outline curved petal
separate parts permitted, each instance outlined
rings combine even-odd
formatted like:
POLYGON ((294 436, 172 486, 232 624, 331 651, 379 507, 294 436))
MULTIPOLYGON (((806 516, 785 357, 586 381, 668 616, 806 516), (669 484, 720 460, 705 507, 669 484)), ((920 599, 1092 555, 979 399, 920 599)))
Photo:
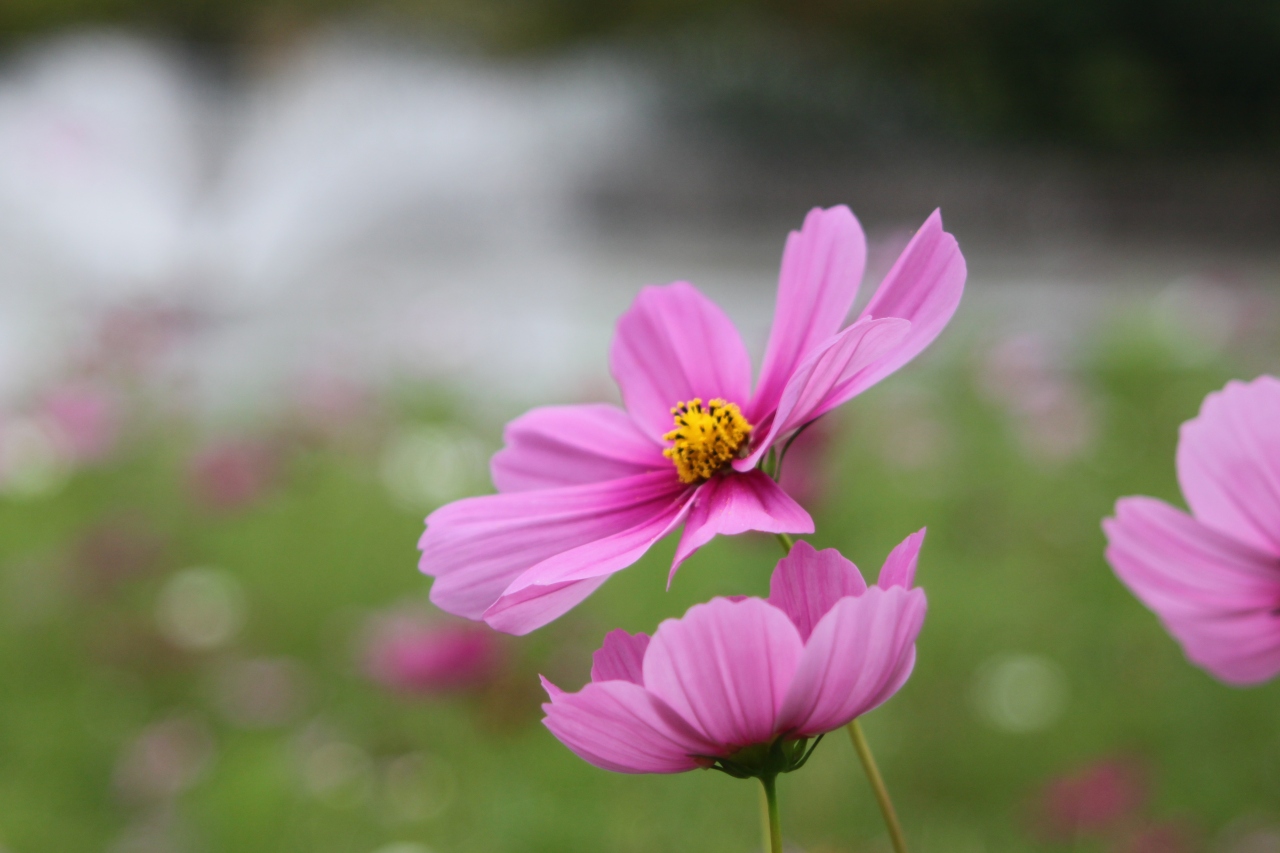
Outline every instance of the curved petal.
POLYGON ((913 586, 919 555, 926 533, 926 527, 908 536, 890 552, 881 568, 876 584, 883 589, 898 586, 909 589, 913 586))
POLYGON ((875 366, 909 335, 910 323, 892 318, 873 319, 863 318, 811 352, 788 380, 764 436, 753 437, 751 455, 733 462, 736 470, 750 471, 773 443, 783 436, 820 416, 849 398, 844 389, 875 366))
POLYGON ((814 627, 836 602, 843 598, 861 595, 867 588, 865 581, 856 566, 835 549, 816 550, 807 541, 797 541, 790 553, 778 563, 771 577, 769 603, 785 612, 799 631, 801 638, 807 642, 814 627))
POLYGON ((843 325, 854 302, 866 264, 866 240, 859 222, 847 206, 842 205, 827 209, 815 208, 809 212, 800 231, 790 232, 783 253, 774 318, 757 388, 747 418, 754 423, 771 413, 776 406, 786 383, 796 367, 812 349, 837 333, 843 325))
POLYGON ((591 674, 591 681, 623 680, 642 685, 642 667, 644 654, 651 639, 649 635, 642 633, 632 635, 621 629, 615 629, 606 635, 602 647, 593 654, 593 663, 591 674))
POLYGON ((556 554, 616 534, 663 514, 686 491, 673 470, 586 485, 468 498, 445 506, 428 515, 426 529, 420 540, 420 570, 435 577, 430 599, 445 611, 477 620, 519 574, 556 554))
POLYGON ((676 550, 668 581, 668 585, 682 563, 697 550, 717 535, 735 535, 749 531, 808 534, 814 531, 814 523, 810 515, 770 478, 761 471, 755 470, 743 474, 733 473, 714 477, 697 488, 681 540, 676 550))
POLYGON ((558 618, 592 593, 612 574, 633 564, 655 543, 678 526, 688 512, 690 491, 669 499, 667 506, 630 528, 554 554, 516 577, 483 615, 485 622, 500 631, 521 636, 558 618))
POLYGON ((715 747, 701 738, 686 724, 639 685, 624 681, 589 682, 579 693, 565 693, 544 680, 551 701, 543 705, 545 715, 543 722, 552 734, 582 759, 602 769, 625 773, 676 773, 707 766, 708 762, 693 756, 710 754, 715 747))
POLYGON ((1158 615, 1168 631, 1179 641, 1190 659, 1219 678, 1232 683, 1252 683, 1270 678, 1280 671, 1280 573, 1280 559, 1215 530, 1171 506, 1152 498, 1132 497, 1119 500, 1115 516, 1102 522, 1108 541, 1106 556, 1121 581, 1148 607, 1158 615))
POLYGON ((781 713, 780 729, 806 737, 833 731, 884 702, 904 684, 914 662, 914 644, 925 617, 926 599, 923 590, 894 587, 886 591, 875 586, 861 596, 843 598, 817 623, 805 647, 781 713))
POLYGON ((644 657, 643 675, 646 689, 669 706, 725 754, 744 746, 769 742, 775 732, 777 716, 803 647, 799 634, 784 613, 761 599, 751 598, 736 602, 720 598, 692 607, 681 620, 666 619, 657 630, 644 657))
POLYGON ((751 369, 749 355, 735 327, 724 312, 687 282, 677 282, 669 285, 644 287, 629 310, 619 319, 610 352, 610 369, 621 391, 627 410, 646 434, 658 441, 673 428, 672 407, 696 397, 706 401, 718 397, 741 406, 746 404, 750 393, 751 369))
POLYGON ((494 455, 490 464, 493 481, 499 492, 506 493, 589 483, 625 477, 670 467, 671 463, 662 454, 660 446, 642 432, 624 410, 607 404, 537 407, 509 423, 504 431, 504 448, 494 455))
POLYGON ((967 274, 966 263, 955 238, 943 230, 940 211, 934 211, 913 237, 859 317, 895 317, 911 322, 910 332, 890 355, 842 388, 843 401, 852 398, 903 366, 927 347, 949 322, 960 302, 967 274))
POLYGON ((1197 417, 1182 425, 1177 455, 1178 475, 1183 494, 1195 517, 1204 523, 1273 554, 1280 554, 1280 380, 1264 375, 1250 383, 1230 382, 1222 391, 1208 394, 1197 417))

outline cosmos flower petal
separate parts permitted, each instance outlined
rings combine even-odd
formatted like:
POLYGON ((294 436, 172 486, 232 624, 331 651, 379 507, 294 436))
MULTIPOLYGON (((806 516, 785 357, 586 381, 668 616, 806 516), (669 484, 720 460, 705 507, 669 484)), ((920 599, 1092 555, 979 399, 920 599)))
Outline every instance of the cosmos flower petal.
POLYGON ((483 614, 484 620, 495 629, 514 634, 525 634, 554 620, 584 599, 614 573, 633 564, 657 541, 677 527, 686 515, 689 505, 687 497, 678 494, 667 505, 630 528, 556 553, 524 572, 512 582, 483 614))
POLYGON ((707 762, 693 756, 709 754, 714 748, 638 684, 620 680, 589 683, 578 693, 566 693, 545 681, 551 701, 543 705, 545 726, 578 756, 597 767, 620 773, 677 773, 706 766, 707 762))
POLYGON ((883 589, 898 586, 909 589, 913 586, 920 550, 924 541, 926 529, 922 528, 910 535, 891 551, 881 568, 876 584, 883 589))
POLYGON ((1280 618, 1275 615, 1280 603, 1280 564, 1274 556, 1211 528, 1177 509, 1152 498, 1132 497, 1119 500, 1115 516, 1102 522, 1109 544, 1105 555, 1118 576, 1141 601, 1158 615, 1168 631, 1181 643, 1188 658, 1224 681, 1241 684, 1259 682, 1280 673, 1280 618))
POLYGON ((494 455, 490 466, 494 484, 500 492, 515 492, 603 481, 669 468, 671 464, 661 453, 661 446, 643 433, 624 410, 607 404, 538 407, 509 423, 504 431, 504 448, 494 455))
POLYGON ((813 628, 830 609, 842 598, 861 595, 868 588, 856 565, 834 549, 815 550, 809 543, 802 540, 795 543, 790 553, 777 564, 770 581, 769 603, 787 614, 804 640, 808 640, 813 628))
POLYGON ((859 222, 848 207, 841 205, 829 209, 813 208, 806 217, 802 229, 789 233, 782 260, 773 325, 763 361, 759 382, 748 416, 753 422, 773 411, 788 380, 800 362, 817 346, 836 334, 844 324, 855 299, 865 269, 866 240, 859 222))
POLYGON ((692 607, 681 620, 667 619, 656 631, 644 658, 643 677, 646 690, 665 702, 709 741, 722 746, 722 755, 742 746, 769 742, 775 731, 777 716, 804 646, 798 632, 783 612, 756 597, 736 602, 721 598, 692 607))
POLYGON ((943 230, 940 211, 934 211, 913 237, 861 314, 861 318, 897 317, 911 322, 910 332, 890 355, 840 387, 833 406, 852 398, 902 367, 927 347, 943 330, 959 305, 967 275, 966 263, 955 238, 943 230))
POLYGON ((646 434, 658 441, 673 428, 672 406, 698 397, 705 402, 718 397, 741 406, 748 401, 752 376, 749 355, 735 327, 724 312, 687 282, 677 282, 669 285, 645 287, 619 321, 609 355, 610 369, 621 391, 627 410, 646 434))
POLYGON ((643 657, 651 639, 649 635, 642 633, 632 635, 621 629, 615 629, 606 635, 602 647, 593 654, 593 663, 591 674, 591 681, 623 680, 642 685, 642 673, 643 657))
POLYGON ((914 662, 914 643, 923 623, 926 607, 924 591, 894 587, 886 591, 875 586, 860 596, 843 598, 818 622, 806 644, 781 712, 780 729, 801 736, 813 736, 837 729, 887 700, 907 680, 914 662))
POLYGON ((1177 470, 1183 494, 1197 520, 1270 553, 1280 555, 1280 380, 1265 375, 1249 383, 1231 382, 1221 391, 1207 395, 1198 416, 1182 425, 1177 455, 1177 470))
POLYGON ((749 531, 805 534, 814 532, 814 523, 810 515, 774 481, 760 470, 714 477, 697 488, 668 579, 669 584, 682 562, 717 535, 734 535, 749 531))
POLYGON ((910 324, 900 319, 861 319, 814 350, 797 368, 786 384, 766 434, 753 440, 751 455, 733 462, 736 470, 745 471, 754 467, 773 444, 788 433, 815 419, 845 400, 841 389, 893 350, 909 334, 910 324))
POLYGON ((626 531, 665 513, 685 490, 672 469, 599 483, 470 498, 444 506, 428 516, 426 530, 419 542, 421 571, 436 578, 431 591, 431 600, 444 611, 478 620, 517 577, 555 554, 626 531))

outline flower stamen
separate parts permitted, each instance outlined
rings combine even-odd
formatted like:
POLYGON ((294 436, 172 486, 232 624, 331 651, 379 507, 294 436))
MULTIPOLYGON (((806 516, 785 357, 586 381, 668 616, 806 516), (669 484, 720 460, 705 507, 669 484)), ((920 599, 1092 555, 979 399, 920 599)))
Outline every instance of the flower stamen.
POLYGON ((752 426, 743 416, 738 406, 719 398, 711 399, 704 409, 701 398, 695 398, 687 402, 681 402, 671 410, 676 428, 664 435, 664 439, 674 443, 662 453, 675 464, 680 480, 688 485, 704 481, 722 469, 737 456, 751 432, 752 426))

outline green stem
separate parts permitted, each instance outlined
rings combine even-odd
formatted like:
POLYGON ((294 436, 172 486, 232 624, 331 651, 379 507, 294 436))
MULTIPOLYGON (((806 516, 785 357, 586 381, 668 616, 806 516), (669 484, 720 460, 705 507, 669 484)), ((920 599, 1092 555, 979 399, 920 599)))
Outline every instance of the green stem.
POLYGON ((854 747, 860 759, 879 805, 895 853, 907 853, 906 841, 894 807, 884 782, 858 720, 854 719, 846 727, 854 747))
POLYGON ((768 853, 783 853, 783 849, 776 791, 776 776, 771 775, 760 778, 764 793, 763 805, 768 826, 768 853))
POLYGON ((775 535, 782 546, 785 554, 789 554, 795 543, 794 539, 788 533, 779 533, 775 535))

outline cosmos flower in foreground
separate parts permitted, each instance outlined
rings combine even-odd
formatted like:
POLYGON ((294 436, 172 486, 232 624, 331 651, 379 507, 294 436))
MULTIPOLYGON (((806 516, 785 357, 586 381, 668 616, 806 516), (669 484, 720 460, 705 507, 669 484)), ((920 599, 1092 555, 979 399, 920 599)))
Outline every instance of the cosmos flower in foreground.
POLYGON ((613 630, 595 655, 591 682, 576 693, 566 693, 544 679, 550 701, 544 705, 546 727, 578 756, 602 769, 630 773, 671 773, 713 766, 738 777, 769 777, 798 768, 809 755, 808 740, 841 727, 890 698, 908 679, 915 661, 915 642, 926 612, 924 591, 912 587, 918 554, 924 537, 923 529, 904 540, 887 558, 875 587, 868 589, 856 566, 833 549, 818 552, 802 541, 774 569, 769 598, 718 599, 692 607, 683 618, 663 621, 653 637, 613 630))
POLYGON ((809 423, 880 381, 922 351, 948 323, 961 297, 967 269, 957 244, 936 212, 922 225, 856 321, 844 328, 865 265, 866 241, 854 215, 844 206, 810 211, 801 231, 789 235, 782 262, 774 322, 754 392, 751 363, 741 338, 724 312, 686 282, 645 288, 618 322, 609 362, 626 409, 604 404, 539 407, 510 423, 490 469, 499 494, 456 501, 430 514, 421 541, 420 570, 435 577, 430 599, 444 610, 520 635, 550 622, 584 600, 613 573, 634 563, 654 543, 684 524, 671 571, 717 534, 813 532, 812 518, 759 467, 809 423))
POLYGON ((1102 522, 1109 544, 1105 555, 1122 581, 1158 616, 1191 661, 1225 682, 1240 685, 1262 682, 1280 673, 1280 380, 1265 375, 1247 384, 1235 381, 1206 397, 1198 416, 1182 425, 1176 460, 1178 477, 1190 514, 1150 497, 1125 497, 1117 502, 1115 516, 1102 522))

